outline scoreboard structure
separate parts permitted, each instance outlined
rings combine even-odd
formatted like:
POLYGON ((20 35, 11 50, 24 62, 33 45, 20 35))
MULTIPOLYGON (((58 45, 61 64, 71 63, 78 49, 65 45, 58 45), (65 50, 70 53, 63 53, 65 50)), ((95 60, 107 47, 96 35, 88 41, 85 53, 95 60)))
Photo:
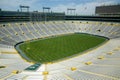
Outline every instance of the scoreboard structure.
POLYGON ((95 12, 95 14, 100 15, 120 15, 120 4, 116 5, 112 5, 104 6, 97 6, 95 12))

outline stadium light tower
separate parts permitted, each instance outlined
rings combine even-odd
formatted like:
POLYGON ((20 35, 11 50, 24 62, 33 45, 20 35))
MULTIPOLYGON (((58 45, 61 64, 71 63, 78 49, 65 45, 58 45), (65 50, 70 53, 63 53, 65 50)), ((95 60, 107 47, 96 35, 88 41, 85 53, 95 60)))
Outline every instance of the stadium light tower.
POLYGON ((27 12, 29 12, 29 8, 31 7, 27 6, 24 6, 20 5, 20 8, 21 12, 25 9, 27 9, 27 12))
POLYGON ((76 9, 71 8, 67 8, 67 14, 71 14, 72 16, 72 14, 75 15, 75 13, 76 9))
POLYGON ((45 10, 49 10, 46 12, 50 12, 50 7, 43 7, 43 12, 45 12, 45 10))
POLYGON ((48 13, 50 12, 50 7, 43 7, 43 12, 45 15, 45 22, 47 20, 47 13, 48 13), (45 11, 46 9, 47 11, 47 12, 46 14, 45 11))

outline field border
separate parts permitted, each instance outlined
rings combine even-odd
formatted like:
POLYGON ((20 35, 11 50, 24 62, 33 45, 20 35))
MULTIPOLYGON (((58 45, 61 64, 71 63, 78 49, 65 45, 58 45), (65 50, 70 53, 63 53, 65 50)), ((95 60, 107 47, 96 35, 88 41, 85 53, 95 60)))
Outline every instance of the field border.
MULTIPOLYGON (((36 63, 36 62, 37 61, 32 60, 28 57, 25 55, 25 53, 18 47, 21 45, 28 42, 34 42, 35 41, 47 39, 56 37, 61 36, 73 34, 88 34, 94 36, 106 38, 106 41, 103 42, 97 46, 94 47, 79 53, 75 54, 71 56, 66 57, 61 59, 55 60, 57 61, 47 62, 48 63, 55 63, 59 62, 73 58, 77 56, 83 55, 85 53, 95 49, 98 48, 103 45, 107 42, 108 42, 109 38, 102 36, 92 34, 86 33, 75 32, 75 33, 61 34, 59 35, 49 36, 42 38, 35 39, 27 41, 23 41, 18 43, 14 46, 16 50, 22 58, 23 59, 27 61, 28 62, 36 63)), ((41 62, 37 62, 38 63, 39 63, 41 62)), ((46 64, 46 63, 45 62, 45 64, 46 64)))

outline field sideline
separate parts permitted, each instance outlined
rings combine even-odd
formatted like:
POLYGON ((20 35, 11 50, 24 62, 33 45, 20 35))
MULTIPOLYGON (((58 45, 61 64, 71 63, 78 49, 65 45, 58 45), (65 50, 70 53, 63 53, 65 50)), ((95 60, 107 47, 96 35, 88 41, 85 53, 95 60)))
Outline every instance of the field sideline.
POLYGON ((65 58, 69 56, 71 56, 75 54, 77 54, 84 51, 97 46, 98 45, 104 42, 105 40, 106 42, 106 38, 95 36, 87 34, 69 34, 71 35, 66 35, 53 37, 51 38, 41 39, 36 41, 30 42, 25 43, 19 46, 19 47, 26 55, 28 57, 35 62, 43 63, 55 61, 60 59, 65 58))

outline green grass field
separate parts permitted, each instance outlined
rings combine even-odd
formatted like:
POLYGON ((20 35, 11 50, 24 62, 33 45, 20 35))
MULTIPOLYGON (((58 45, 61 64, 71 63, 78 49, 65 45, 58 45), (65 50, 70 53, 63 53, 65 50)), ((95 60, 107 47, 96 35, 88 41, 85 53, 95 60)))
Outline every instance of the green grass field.
POLYGON ((106 38, 95 36, 94 36, 87 34, 68 34, 70 35, 65 35, 53 37, 42 39, 35 41, 31 42, 27 42, 19 46, 19 47, 26 55, 28 57, 32 60, 36 62, 44 63, 49 62, 55 61, 59 59, 66 58, 66 57, 74 55, 94 47, 104 42, 105 40, 106 42, 106 38))

